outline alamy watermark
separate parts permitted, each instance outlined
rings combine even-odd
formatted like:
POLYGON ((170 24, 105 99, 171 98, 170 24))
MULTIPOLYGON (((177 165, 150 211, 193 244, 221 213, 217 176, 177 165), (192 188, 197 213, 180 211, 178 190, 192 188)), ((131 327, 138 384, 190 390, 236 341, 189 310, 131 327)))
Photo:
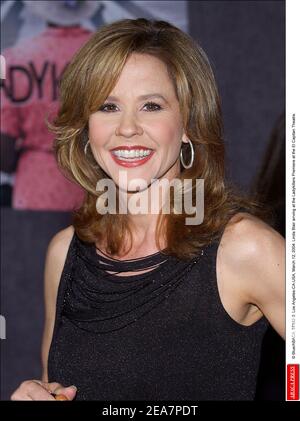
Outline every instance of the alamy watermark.
POLYGON ((118 195, 119 199, 117 207, 117 186, 113 179, 103 178, 97 182, 96 190, 103 193, 98 197, 96 205, 97 212, 103 215, 107 213, 114 214, 130 214, 134 215, 141 214, 170 214, 171 210, 171 190, 173 190, 173 213, 180 214, 194 215, 190 217, 185 218, 186 225, 198 225, 202 223, 204 218, 204 179, 185 179, 183 180, 175 178, 170 181, 166 178, 160 179, 152 179, 149 188, 147 182, 143 179, 133 179, 128 182, 126 171, 119 171, 119 181, 118 195))

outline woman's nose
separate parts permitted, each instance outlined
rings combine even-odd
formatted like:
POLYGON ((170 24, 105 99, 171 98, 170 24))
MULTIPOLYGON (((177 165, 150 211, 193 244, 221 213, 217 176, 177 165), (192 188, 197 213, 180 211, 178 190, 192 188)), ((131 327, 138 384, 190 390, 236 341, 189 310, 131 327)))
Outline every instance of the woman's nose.
POLYGON ((134 113, 124 113, 117 125, 115 132, 116 136, 118 136, 131 137, 135 135, 139 135, 143 134, 143 130, 134 113))

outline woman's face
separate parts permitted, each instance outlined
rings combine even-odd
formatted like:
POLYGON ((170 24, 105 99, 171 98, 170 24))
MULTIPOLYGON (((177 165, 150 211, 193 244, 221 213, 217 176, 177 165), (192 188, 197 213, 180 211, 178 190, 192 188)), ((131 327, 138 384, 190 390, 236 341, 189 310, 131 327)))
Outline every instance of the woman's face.
POLYGON ((125 177, 128 183, 133 183, 138 179, 143 179, 148 186, 156 179, 166 178, 170 181, 180 173, 179 155, 182 142, 187 142, 183 127, 180 111, 173 84, 168 74, 166 66, 161 60, 150 55, 134 53, 130 56, 125 65, 115 87, 98 111, 89 116, 89 137, 91 149, 96 160, 101 167, 120 188, 125 188, 125 177))

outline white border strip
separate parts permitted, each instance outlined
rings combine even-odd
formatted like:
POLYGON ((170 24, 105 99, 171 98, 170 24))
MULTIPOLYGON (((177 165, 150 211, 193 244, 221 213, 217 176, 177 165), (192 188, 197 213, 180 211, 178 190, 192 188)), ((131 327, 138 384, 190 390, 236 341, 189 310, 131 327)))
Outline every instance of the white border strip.
POLYGON ((300 364, 300 287, 299 283, 300 263, 300 184, 299 176, 300 172, 300 117, 298 97, 300 93, 299 81, 300 75, 299 50, 300 30, 299 31, 300 5, 299 0, 287 0, 286 3, 286 364, 300 364), (298 138, 298 144, 296 148, 296 138, 298 138))

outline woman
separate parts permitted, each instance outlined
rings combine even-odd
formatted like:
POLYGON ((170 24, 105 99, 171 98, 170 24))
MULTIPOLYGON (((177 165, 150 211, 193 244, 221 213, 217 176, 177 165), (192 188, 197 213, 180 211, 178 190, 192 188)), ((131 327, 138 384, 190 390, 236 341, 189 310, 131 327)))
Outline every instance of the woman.
MULTIPOLYGON (((51 129, 56 133, 55 151, 59 164, 66 174, 85 188, 86 198, 82 207, 75 212, 72 225, 54 236, 48 247, 45 271, 46 319, 42 350, 43 379, 24 381, 12 396, 13 400, 55 400, 55 394, 63 395, 70 400, 162 400, 252 400, 254 396, 261 341, 269 322, 283 338, 284 332, 284 239, 258 216, 259 207, 236 195, 224 183, 224 152, 220 106, 215 80, 206 55, 188 35, 166 22, 138 19, 119 21, 101 28, 76 55, 66 70, 61 86, 61 107, 51 129), (150 195, 161 180, 170 181, 204 179, 204 217, 200 224, 186 224, 186 211, 177 212, 175 189, 171 195, 169 213, 162 212, 168 196, 166 192, 159 197, 150 195), (97 184, 102 179, 112 180, 116 188, 116 204, 126 204, 128 212, 103 212, 111 199, 97 184), (129 208, 131 199, 158 205, 160 212, 133 213, 129 208), (141 178, 146 185, 139 190, 138 182, 141 178)), ((194 200, 199 192, 194 181, 192 191, 194 200)), ((181 189, 181 201, 185 200, 186 191, 181 189)))

